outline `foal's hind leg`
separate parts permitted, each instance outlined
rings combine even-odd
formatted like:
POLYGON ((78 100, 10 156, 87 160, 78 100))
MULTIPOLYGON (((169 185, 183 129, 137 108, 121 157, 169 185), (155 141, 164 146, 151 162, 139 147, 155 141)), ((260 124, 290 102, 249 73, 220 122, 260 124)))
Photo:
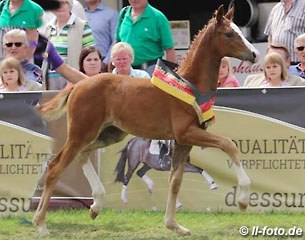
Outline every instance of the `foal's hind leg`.
POLYGON ((60 177, 63 171, 76 156, 78 153, 81 146, 73 145, 72 146, 71 142, 66 142, 63 148, 57 156, 49 163, 45 179, 45 182, 41 198, 34 217, 33 222, 37 227, 40 235, 43 236, 48 234, 48 231, 45 222, 46 213, 49 203, 50 198, 52 194, 56 183, 60 177))
POLYGON ((94 168, 90 159, 89 158, 91 151, 86 151, 81 155, 81 159, 86 160, 84 159, 88 159, 82 165, 84 175, 87 179, 89 183, 92 190, 93 203, 90 207, 90 211, 89 209, 91 219, 95 219, 100 211, 102 210, 103 202, 103 198, 105 194, 105 189, 101 181, 94 168))
POLYGON ((188 155, 192 147, 190 146, 185 146, 176 144, 173 154, 172 164, 172 168, 170 174, 169 184, 170 184, 169 188, 169 192, 166 209, 165 219, 165 223, 166 227, 176 232, 181 235, 189 235, 192 233, 188 229, 178 224, 175 219, 176 209, 176 203, 181 184, 183 176, 184 171, 184 167, 188 157, 188 155))
POLYGON ((95 142, 88 146, 82 153, 79 160, 83 162, 83 170, 84 174, 88 181, 92 190, 93 204, 91 205, 89 210, 91 219, 95 219, 97 217, 103 206, 103 198, 105 194, 105 189, 91 162, 89 158, 90 153, 94 150, 105 147, 112 144, 120 141, 124 139, 127 135, 126 133, 119 129, 113 126, 110 126, 102 131, 95 142))

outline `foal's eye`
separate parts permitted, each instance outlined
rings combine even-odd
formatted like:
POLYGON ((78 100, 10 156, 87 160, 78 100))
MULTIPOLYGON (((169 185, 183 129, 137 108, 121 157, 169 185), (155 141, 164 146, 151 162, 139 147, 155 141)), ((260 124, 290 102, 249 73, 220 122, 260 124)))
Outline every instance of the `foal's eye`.
POLYGON ((226 31, 225 36, 229 38, 233 37, 233 32, 227 32, 226 31))

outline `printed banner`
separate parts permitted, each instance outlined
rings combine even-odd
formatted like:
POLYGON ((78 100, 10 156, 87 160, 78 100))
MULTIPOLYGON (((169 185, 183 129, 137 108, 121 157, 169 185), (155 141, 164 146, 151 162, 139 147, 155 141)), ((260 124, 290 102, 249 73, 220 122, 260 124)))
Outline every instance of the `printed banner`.
POLYGON ((40 98, 41 94, 37 93, 22 94, 5 93, 7 94, 0 94, 0 130, 1 134, 0 143, 0 215, 13 214, 28 211, 30 207, 31 199, 36 188, 38 181, 46 167, 46 162, 50 157, 52 152, 51 150, 52 138, 46 135, 47 130, 45 124, 35 112, 33 106, 37 104, 40 98))
MULTIPOLYGON (((304 106, 305 92, 303 87, 290 87, 292 88, 246 89, 241 88, 227 89, 219 89, 216 96, 215 111, 215 123, 207 130, 214 133, 232 138, 239 150, 241 163, 252 181, 248 211, 281 211, 304 211, 305 199, 305 193, 303 184, 305 165, 305 140, 304 136, 305 116, 304 106)), ((64 117, 54 122, 46 123, 35 113, 34 106, 40 101, 45 101, 53 97, 56 92, 51 93, 36 93, 0 94, 0 215, 12 214, 29 211, 32 197, 40 197, 43 186, 43 173, 51 156, 57 153, 65 140, 66 125, 64 117)), ((236 211, 239 191, 235 174, 231 161, 228 156, 218 149, 193 147, 190 156, 191 164, 205 171, 196 172, 185 172, 178 200, 177 207, 199 211, 212 211, 217 210, 236 211), (218 185, 217 191, 209 189, 218 185), (216 185, 210 184, 214 180, 216 185)), ((98 156, 93 156, 93 162, 106 189, 104 206, 116 209, 144 209, 165 210, 167 197, 169 172, 151 169, 145 173, 146 177, 141 177, 144 170, 138 171, 144 164, 139 163, 128 184, 127 188, 123 188, 121 183, 115 183, 115 168, 120 156, 120 151, 132 136, 129 136, 122 142, 103 149, 101 160, 98 165, 98 156)), ((61 197, 67 199, 91 197, 91 190, 79 164, 76 161, 66 169, 55 190, 53 197, 61 197)))
MULTIPOLYGON (((31 206, 34 202, 32 196, 40 197, 43 189, 43 178, 47 163, 59 150, 64 142, 66 130, 65 117, 53 122, 47 123, 38 116, 34 108, 38 102, 47 100, 53 97, 57 92, 49 92, 41 94, 40 92, 28 92, 26 93, 0 93, 0 193, 0 216, 23 213, 31 210, 31 206)), ((64 172, 62 177, 56 186, 51 202, 58 197, 70 199, 75 197, 80 198, 91 197, 91 189, 85 177, 83 176, 81 167, 79 163, 75 161, 64 172)), ((91 159, 97 171, 97 156, 93 154, 91 159)))
MULTIPOLYGON (((216 94, 215 123, 207 130, 214 133, 232 138, 240 152, 240 160, 252 183, 248 211, 276 210, 295 211, 304 211, 305 201, 305 193, 303 184, 305 165, 305 139, 304 135, 305 118, 304 103, 305 93, 304 88, 285 88, 275 89, 220 89, 216 94)), ((210 186, 202 174, 185 172, 180 193, 178 198, 184 208, 199 211, 208 211, 215 210, 234 211, 238 210, 237 204, 239 191, 237 187, 237 181, 231 161, 227 155, 218 149, 193 147, 190 158, 192 164, 205 170, 215 181, 218 186, 216 191, 210 190, 210 186)), ((142 164, 137 168, 124 192, 128 199, 128 203, 123 204, 121 199, 122 185, 113 183, 114 176, 113 171, 119 158, 119 150, 125 145, 121 143, 117 146, 113 146, 105 149, 102 163, 102 178, 107 191, 106 206, 121 209, 165 209, 167 197, 169 172, 150 170, 145 174, 154 182, 152 192, 148 190, 148 186, 136 173, 142 164)))

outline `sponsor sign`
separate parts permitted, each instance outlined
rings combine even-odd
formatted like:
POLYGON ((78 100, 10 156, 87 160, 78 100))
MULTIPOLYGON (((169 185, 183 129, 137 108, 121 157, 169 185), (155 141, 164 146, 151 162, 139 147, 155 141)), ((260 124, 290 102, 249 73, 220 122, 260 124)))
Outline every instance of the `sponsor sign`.
POLYGON ((46 130, 44 123, 41 119, 35 112, 34 107, 40 98, 40 94, 31 93, 26 95, 8 93, 6 94, 1 94, 0 107, 0 130, 1 134, 0 141, 0 215, 15 214, 30 211, 31 198, 36 189, 37 183, 46 167, 46 163, 51 156, 51 150, 53 139, 45 134, 46 130))
MULTIPOLYGON (((47 167, 47 162, 58 152, 65 140, 66 126, 65 116, 56 121, 47 123, 38 116, 35 110, 36 105, 53 97, 58 92, 48 92, 44 93, 36 92, 27 92, 25 93, 0 93, 0 194, 0 216, 15 214, 19 214, 30 211, 33 204, 33 196, 37 201, 41 195, 43 188, 44 173, 47 167)), ((65 200, 75 198, 79 202, 85 198, 91 197, 91 190, 87 180, 83 175, 80 164, 75 161, 66 168, 61 178, 55 188, 51 202, 56 198, 60 198, 65 200)), ((97 161, 98 155, 94 152, 90 158, 97 171, 97 161)))
MULTIPOLYGON (((245 170, 252 181, 248 211, 304 211, 305 201, 305 190, 303 184, 305 165, 305 134, 304 88, 277 88, 273 89, 220 89, 216 95, 215 117, 216 122, 207 131, 232 138, 240 153, 240 160, 245 170)), ((211 191, 208 184, 202 175, 197 173, 184 173, 183 183, 178 197, 184 208, 199 211, 211 211, 215 210, 232 211, 238 210, 238 198, 239 190, 237 186, 237 180, 230 158, 219 149, 193 147, 191 154, 191 163, 207 171, 214 179, 218 185, 218 190, 211 191)), ((113 170, 119 157, 118 151, 124 146, 120 142, 120 146, 113 146, 105 149, 102 164, 104 181, 107 192, 106 206, 121 209, 165 209, 167 197, 169 172, 163 172, 152 170, 146 173, 154 182, 153 193, 149 194, 147 185, 135 173, 128 185, 128 204, 123 204, 120 199, 122 184, 113 184, 113 170)))
MULTIPOLYGON (((248 211, 304 211, 305 201, 305 190, 303 184, 305 165, 305 113, 304 104, 305 92, 303 87, 291 87, 287 88, 250 88, 218 89, 215 106, 215 124, 208 128, 208 132, 230 137, 236 145, 240 153, 240 161, 251 180, 250 199, 248 211)), ((52 155, 56 153, 64 141, 65 137, 65 119, 46 124, 35 112, 33 107, 41 97, 45 100, 53 95, 42 95, 38 93, 29 95, 25 94, 6 94, 1 97, 0 105, 0 215, 12 214, 29 211, 30 200, 34 196, 39 197, 43 186, 42 176, 47 162, 52 155)), ((211 191, 209 185, 201 173, 185 173, 178 198, 184 208, 197 211, 236 211, 239 191, 231 160, 220 149, 193 147, 191 154, 191 163, 205 170, 216 182, 219 190, 211 191)), ((124 141, 103 149, 100 165, 96 164, 98 157, 93 158, 95 166, 106 189, 104 206, 116 209, 144 209, 165 210, 167 197, 169 172, 152 170, 146 173, 154 182, 152 194, 142 179, 138 177, 135 171, 129 183, 127 192, 128 204, 123 204, 121 200, 122 183, 114 183, 114 171, 120 156, 120 151, 131 136, 128 136, 124 141)), ((68 167, 57 185, 53 197, 59 196, 67 199, 75 197, 91 197, 91 189, 83 175, 79 163, 75 161, 72 165, 68 167)))

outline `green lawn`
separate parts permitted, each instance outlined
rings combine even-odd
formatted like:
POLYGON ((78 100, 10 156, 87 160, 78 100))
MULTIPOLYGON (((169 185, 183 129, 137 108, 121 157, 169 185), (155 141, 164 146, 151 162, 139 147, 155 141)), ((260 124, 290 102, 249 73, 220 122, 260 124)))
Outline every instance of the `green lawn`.
MULTIPOLYGON (((295 226, 300 228, 305 231, 305 215, 301 213, 240 213, 208 212, 204 213, 184 211, 177 212, 177 221, 192 231, 192 236, 182 237, 165 228, 163 222, 164 212, 142 211, 117 211, 105 208, 93 222, 89 217, 87 210, 69 210, 49 211, 47 215, 47 222, 50 233, 51 234, 43 239, 54 239, 58 240, 71 239, 98 240, 102 239, 129 240, 133 239, 137 240, 172 239, 183 239, 188 240, 193 239, 208 240, 217 239, 221 240, 254 239, 305 239, 305 235, 296 237, 262 236, 254 237, 250 236, 244 237, 240 235, 239 230, 242 226, 250 227, 250 233, 253 226, 258 226, 260 230, 265 226, 270 227, 267 233, 271 233, 275 227, 282 228, 286 230, 295 226)), ((0 240, 21 240, 38 239, 36 228, 30 223, 34 213, 30 212, 22 216, 14 217, 13 216, 0 218, 0 240)))

